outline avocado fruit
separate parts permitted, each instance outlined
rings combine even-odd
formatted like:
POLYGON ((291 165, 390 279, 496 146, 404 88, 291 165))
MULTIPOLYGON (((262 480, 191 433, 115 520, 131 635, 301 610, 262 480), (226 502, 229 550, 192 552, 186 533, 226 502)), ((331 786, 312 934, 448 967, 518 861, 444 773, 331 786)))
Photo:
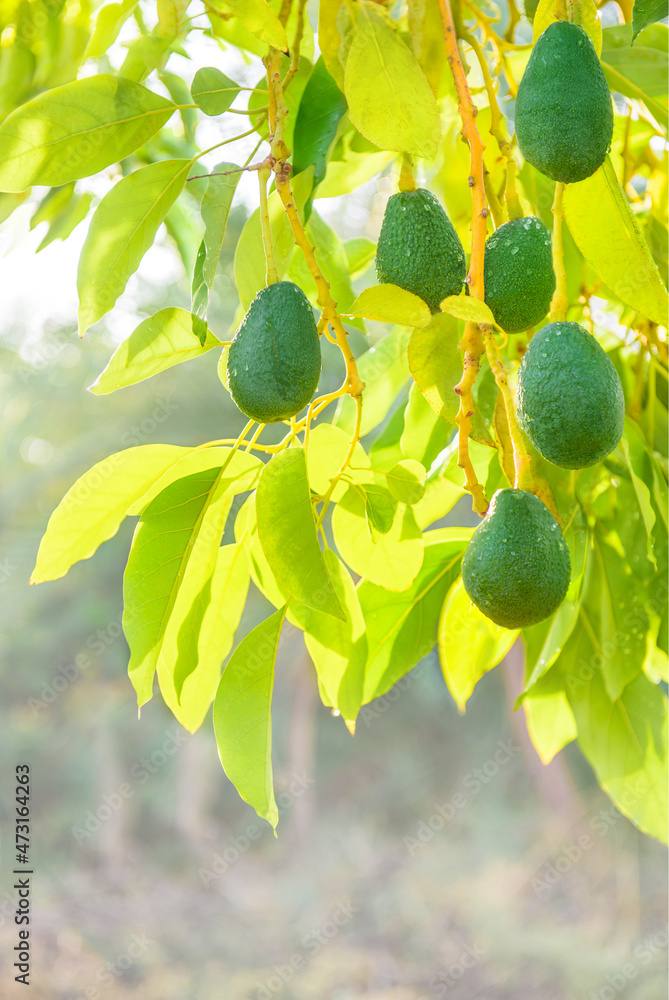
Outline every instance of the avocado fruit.
POLYGON ((591 176, 602 164, 610 147, 613 131, 612 98, 597 54, 590 38, 580 26, 564 21, 557 21, 549 25, 536 42, 518 89, 515 110, 515 125, 518 144, 525 159, 540 172, 556 181, 574 183, 591 176))
POLYGON ((318 385, 321 369, 321 352, 318 332, 311 305, 302 290, 292 282, 280 281, 263 289, 255 296, 229 347, 227 363, 227 386, 236 405, 248 417, 262 423, 270 423, 288 419, 304 408, 311 400, 318 385))
POLYGON ((499 490, 494 494, 487 515, 474 532, 462 560, 462 580, 468 596, 484 615, 500 626, 511 629, 527 627, 542 621, 554 613, 564 599, 570 582, 571 568, 568 548, 556 520, 541 500, 527 491, 509 488, 499 490))
POLYGON ((424 188, 393 194, 387 203, 376 252, 376 269, 379 282, 394 284, 417 295, 426 302, 432 313, 437 313, 442 299, 461 292, 466 276, 465 254, 459 238, 445 211, 433 194, 424 188))
POLYGON ((517 400, 519 421, 530 441, 543 457, 557 466, 568 469, 579 469, 594 465, 615 449, 622 435, 625 409, 623 392, 619 376, 612 362, 594 337, 575 322, 554 322, 541 329, 530 342, 521 364, 518 375, 517 400))
POLYGON ((510 221, 500 226, 488 239, 485 246, 484 269, 485 302, 491 310, 496 321, 506 333, 520 333, 539 323, 548 312, 556 284, 552 261, 552 248, 551 233, 538 218, 531 216, 510 221))

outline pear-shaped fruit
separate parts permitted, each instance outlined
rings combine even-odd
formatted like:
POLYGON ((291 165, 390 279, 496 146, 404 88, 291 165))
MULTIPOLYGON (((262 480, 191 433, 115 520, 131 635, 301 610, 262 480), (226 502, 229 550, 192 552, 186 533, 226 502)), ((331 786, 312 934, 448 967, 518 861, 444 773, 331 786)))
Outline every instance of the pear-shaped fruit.
POLYGON ((394 284, 417 295, 425 301, 433 313, 439 312, 439 303, 446 297, 460 293, 466 276, 466 260, 461 242, 445 211, 432 193, 425 189, 396 193, 388 200, 377 247, 376 268, 379 282, 394 284))
POLYGON ((271 285, 260 291, 253 300, 229 348, 227 364, 227 385, 234 401, 243 413, 254 420, 265 423, 285 420, 295 415, 310 402, 318 385, 321 369, 321 354, 319 337, 311 305, 302 290, 292 282, 282 281, 271 285))
POLYGON ((462 561, 462 579, 467 593, 479 610, 498 625, 514 629, 536 624, 553 614, 565 597, 570 581, 571 567, 568 549, 558 524, 546 506, 534 495, 520 489, 501 489, 493 496, 487 515, 473 534, 462 561))
POLYGON ((543 174, 557 181, 568 183, 578 182, 592 175, 603 162, 610 147, 613 131, 612 100, 600 62, 590 38, 580 26, 564 21, 558 21, 549 25, 536 42, 519 86, 515 109, 515 125, 519 147, 525 159, 543 174))
POLYGON ((542 456, 554 464, 567 469, 579 469, 595 464, 615 449, 622 435, 624 422, 624 396, 619 376, 612 362, 594 337, 575 322, 556 322, 546 326, 532 338, 519 370, 517 398, 519 420, 529 439, 542 456))
POLYGON ((552 261, 552 248, 551 233, 538 218, 531 216, 504 223, 488 239, 485 246, 484 269, 485 301, 490 308, 497 322, 507 334, 522 332, 539 323, 548 312, 556 284, 552 261))

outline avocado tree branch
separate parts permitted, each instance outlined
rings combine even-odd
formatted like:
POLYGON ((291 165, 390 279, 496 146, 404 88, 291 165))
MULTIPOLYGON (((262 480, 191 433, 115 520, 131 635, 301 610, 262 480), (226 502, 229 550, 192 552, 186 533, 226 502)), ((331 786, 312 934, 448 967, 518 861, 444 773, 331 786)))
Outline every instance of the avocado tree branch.
MULTIPOLYGON (((475 122, 478 111, 472 100, 458 46, 454 22, 449 0, 438 0, 448 61, 454 80, 462 126, 461 134, 470 148, 470 172, 468 180, 472 195, 472 245, 469 271, 466 281, 474 298, 484 301, 484 256, 488 211, 485 192, 483 155, 484 147, 475 122)), ((463 377, 455 389, 460 399, 458 413, 455 419, 458 429, 458 464, 464 471, 466 489, 472 494, 474 511, 481 515, 485 514, 488 506, 482 485, 478 481, 469 454, 468 440, 472 425, 471 420, 474 410, 472 391, 480 366, 480 358, 484 350, 482 334, 475 324, 467 322, 460 346, 464 354, 463 377)))
POLYGON ((551 303, 549 318, 550 322, 562 321, 566 319, 568 307, 567 276, 564 261, 563 238, 563 205, 564 183, 557 181, 552 209, 554 220, 552 246, 553 269, 556 277, 556 288, 551 303))

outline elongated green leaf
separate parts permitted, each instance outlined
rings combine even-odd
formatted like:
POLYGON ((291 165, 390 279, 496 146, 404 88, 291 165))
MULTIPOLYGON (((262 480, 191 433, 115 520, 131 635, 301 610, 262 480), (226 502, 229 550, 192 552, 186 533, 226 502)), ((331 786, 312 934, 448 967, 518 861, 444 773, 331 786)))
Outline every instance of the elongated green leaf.
POLYGON ((217 116, 223 114, 231 105, 240 91, 240 87, 232 80, 219 70, 213 67, 203 67, 196 72, 191 85, 191 93, 193 100, 204 113, 209 116, 217 116))
POLYGON ((640 829, 663 842, 667 843, 667 698, 659 686, 653 683, 643 674, 639 674, 624 690, 620 698, 613 702, 608 696, 602 673, 598 668, 598 651, 592 643, 586 629, 575 631, 555 667, 564 678, 568 699, 576 721, 579 743, 601 786, 621 812, 630 818, 640 829))
POLYGON ((345 562, 359 575, 392 591, 402 591, 411 585, 420 569, 423 557, 423 537, 410 507, 395 502, 389 493, 379 488, 351 486, 335 509, 332 520, 332 529, 337 548, 345 562), (384 494, 387 501, 383 505, 384 494))
POLYGON ((633 43, 641 31, 648 26, 659 21, 666 19, 669 15, 669 3, 665 0, 635 0, 633 10, 633 43))
POLYGON ((60 578, 65 575, 73 564, 92 555, 102 543, 116 534, 120 524, 135 501, 142 496, 162 474, 190 450, 176 445, 148 444, 115 453, 95 465, 76 481, 51 515, 46 531, 41 541, 34 570, 30 582, 39 583, 60 578))
POLYGON ((632 46, 631 25, 617 25, 604 29, 604 44, 602 54, 602 68, 611 89, 631 98, 644 103, 658 123, 666 128, 669 121, 667 109, 667 79, 668 63, 666 27, 662 44, 656 47, 652 44, 645 44, 648 33, 639 45, 632 46))
POLYGON ((376 244, 372 241, 365 237, 357 237, 344 241, 344 248, 347 258, 351 277, 354 278, 365 272, 367 268, 374 258, 376 250, 376 244))
POLYGON ((13 111, 0 126, 0 191, 19 192, 34 184, 54 186, 95 174, 138 149, 167 122, 174 110, 174 105, 135 82, 106 74, 81 79, 47 91, 13 111))
POLYGON ((271 753, 272 742, 271 721, 271 703, 274 679, 274 666, 286 610, 285 606, 255 628, 241 642, 227 664, 219 685, 214 704, 214 725, 219 755, 223 768, 242 798, 276 829, 279 817, 274 795, 271 753))
POLYGON ((439 416, 432 408, 416 383, 411 386, 407 407, 404 414, 404 425, 400 441, 402 454, 409 458, 416 460, 429 469, 436 458, 447 446, 453 435, 453 427, 439 416))
POLYGON ((287 53, 289 49, 286 31, 276 15, 264 0, 212 0, 211 6, 216 10, 234 14, 250 33, 269 45, 287 53))
POLYGON ((355 721, 361 705, 365 665, 367 657, 367 644, 364 621, 360 607, 357 592, 349 573, 333 551, 327 547, 324 551, 325 562, 339 601, 346 614, 347 620, 343 621, 303 606, 291 607, 293 616, 305 633, 305 642, 317 672, 320 687, 327 699, 327 703, 340 713, 351 733, 355 732, 355 721))
POLYGON ((40 252, 57 239, 65 240, 86 217, 93 200, 93 195, 89 193, 79 195, 75 193, 65 208, 53 220, 47 232, 40 243, 35 252, 40 252))
POLYGON ((459 574, 461 557, 473 529, 441 529, 426 533, 424 559, 419 573, 410 587, 401 593, 395 593, 366 581, 359 585, 358 594, 366 625, 369 652, 365 675, 363 703, 367 703, 387 691, 424 656, 433 648, 437 641, 437 627, 441 608, 448 590, 459 574))
POLYGON ((415 327, 427 327, 431 320, 430 309, 424 301, 412 293, 392 284, 380 284, 364 290, 346 311, 346 315, 363 317, 383 322, 415 327))
POLYGON ((345 620, 345 615, 340 605, 328 573, 319 544, 307 477, 306 457, 303 449, 296 447, 281 452, 274 456, 263 470, 257 487, 256 506, 259 539, 268 562, 279 585, 291 596, 313 609, 345 620))
POLYGON ((345 67, 358 15, 358 5, 349 5, 343 0, 322 0, 319 4, 318 33, 319 48, 328 70, 340 89, 344 92, 345 67))
POLYGON ((202 346, 192 332, 192 314, 186 310, 175 308, 166 308, 144 320, 118 348, 104 370, 90 387, 91 392, 102 395, 139 382, 184 361, 197 357, 214 347, 220 346, 220 341, 208 330, 205 342, 202 346))
POLYGON ((225 447, 200 448, 182 449, 182 455, 127 509, 130 515, 142 515, 154 498, 168 486, 180 479, 207 471, 215 466, 226 468, 219 487, 230 494, 241 493, 254 488, 263 466, 259 459, 250 454, 225 447))
POLYGON ((409 368, 416 384, 436 414, 453 425, 459 407, 459 398, 453 390, 462 377, 462 359, 458 347, 457 326, 453 318, 444 314, 434 316, 429 325, 425 329, 413 331, 408 347, 408 360, 409 368))
POLYGON ((563 686, 563 682, 558 672, 552 671, 538 682, 524 700, 523 705, 529 734, 543 764, 548 764, 563 747, 577 738, 576 722, 563 686))
POLYGON ((158 24, 156 28, 156 33, 160 36, 170 38, 176 37, 179 32, 182 22, 189 6, 190 0, 157 0, 158 24))
POLYGON ((213 572, 217 553, 231 501, 220 488, 223 471, 217 466, 173 482, 154 498, 144 512, 136 530, 124 577, 124 603, 123 626, 130 650, 129 675, 135 689, 140 707, 151 698, 154 673, 165 644, 168 627, 183 620, 189 609, 213 572), (182 592, 181 608, 175 607, 182 592))
POLYGON ((211 290, 217 269, 221 249, 225 235, 231 206, 242 173, 234 163, 222 162, 215 166, 210 177, 202 202, 201 209, 202 218, 205 225, 204 241, 206 252, 206 258, 203 270, 203 276, 207 286, 211 290))
MULTIPOLYGON (((380 424, 386 417, 393 405, 399 392, 409 379, 406 346, 410 334, 406 327, 395 327, 381 340, 357 359, 358 370, 360 377, 366 386, 362 416, 361 435, 363 436, 380 424)), ((352 434, 355 423, 355 405, 351 397, 346 396, 342 399, 336 420, 337 425, 352 434)))
POLYGON ((94 214, 79 262, 77 281, 80 302, 79 309, 79 329, 81 334, 110 310, 124 290, 129 277, 134 273, 145 253, 153 243, 157 230, 184 186, 191 164, 191 160, 179 159, 162 161, 140 168, 119 181, 103 199, 94 214))
POLYGON ((137 4, 138 0, 122 0, 122 2, 115 2, 106 4, 99 9, 96 19, 94 32, 89 40, 84 53, 84 59, 104 55, 116 39, 121 28, 125 22, 129 18, 137 4))
POLYGON ((338 133, 339 124, 347 109, 347 103, 335 81, 328 71, 321 55, 315 64, 302 96, 296 120, 293 142, 293 174, 297 174, 314 164, 313 184, 315 189, 325 176, 329 153, 338 133))
POLYGON ((388 20, 375 11, 373 4, 363 3, 346 62, 344 82, 351 120, 359 131, 379 148, 409 153, 432 160, 437 152, 441 135, 441 126, 434 94, 418 61, 393 28, 388 20))
POLYGON ((445 681, 461 713, 465 712, 465 705, 481 677, 496 666, 508 652, 519 634, 518 630, 511 630, 498 626, 479 611, 472 603, 464 588, 462 578, 458 577, 451 587, 444 602, 439 619, 438 630, 438 645, 440 662, 445 681))
POLYGON ((618 181, 608 156, 603 165, 587 180, 565 186, 564 209, 567 223, 578 248, 600 277, 622 301, 660 325, 667 325, 667 293, 659 273, 618 181))
POLYGON ((230 651, 246 600, 249 581, 248 559, 243 545, 226 545, 219 548, 214 572, 205 585, 199 601, 192 602, 191 613, 175 628, 169 628, 158 665, 158 676, 161 693, 167 705, 181 724, 190 732, 195 732, 201 725, 214 698, 219 682, 223 660, 230 651), (198 630, 195 643, 187 630, 196 626, 198 630))

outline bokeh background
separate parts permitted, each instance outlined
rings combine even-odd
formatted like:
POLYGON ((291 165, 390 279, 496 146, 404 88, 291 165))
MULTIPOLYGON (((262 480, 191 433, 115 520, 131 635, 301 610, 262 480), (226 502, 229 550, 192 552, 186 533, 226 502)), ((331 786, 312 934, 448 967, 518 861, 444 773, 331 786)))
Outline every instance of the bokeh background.
MULTIPOLYGON (((79 341, 76 335, 75 271, 85 226, 34 255, 45 227, 27 233, 32 208, 25 204, 0 229, 0 282, 4 303, 0 323, 0 651, 2 779, 0 786, 0 997, 27 994, 14 984, 13 775, 17 762, 31 765, 33 826, 32 1000, 358 1000, 434 1000, 443 996, 469 1000, 661 1000, 667 995, 666 851, 639 832, 609 804, 577 749, 568 746, 547 768, 540 763, 527 735, 523 714, 512 711, 523 668, 521 648, 480 682, 461 717, 444 685, 434 652, 386 696, 362 710, 355 739, 319 702, 313 672, 298 633, 282 642, 275 691, 274 758, 281 817, 278 839, 239 798, 220 768, 210 718, 193 737, 179 727, 157 696, 137 715, 120 625, 122 572, 133 529, 131 521, 89 561, 78 564, 63 581, 27 588, 39 540, 51 511, 78 474, 113 451, 150 441, 190 444, 238 433, 243 423, 217 378, 215 352, 106 398, 86 392, 118 343, 142 318, 167 305, 190 305, 176 249, 164 230, 113 315, 79 341)), ((342 237, 376 237, 392 182, 388 171, 348 198, 318 202, 318 210, 342 237)), ((221 337, 233 327, 237 306, 231 255, 254 198, 242 184, 243 201, 232 212, 210 314, 210 326, 221 337)), ((270 610, 263 597, 253 590, 239 632, 246 632, 270 610)), ((324 386, 337 385, 341 376, 338 354, 326 346, 324 386)), ((468 501, 460 501, 447 523, 475 523, 468 501)), ((360 332, 351 331, 357 353, 368 346, 360 332)))

